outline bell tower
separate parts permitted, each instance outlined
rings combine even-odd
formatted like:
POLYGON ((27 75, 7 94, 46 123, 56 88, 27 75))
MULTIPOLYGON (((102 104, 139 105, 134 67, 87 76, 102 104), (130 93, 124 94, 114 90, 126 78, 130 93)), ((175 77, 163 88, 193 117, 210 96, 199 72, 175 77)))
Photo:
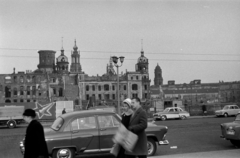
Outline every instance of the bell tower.
POLYGON ((76 44, 76 38, 75 40, 75 44, 73 48, 73 50, 71 56, 71 65, 70 72, 73 73, 78 73, 82 72, 82 69, 80 63, 80 51, 78 51, 78 48, 76 44))
POLYGON ((157 67, 156 65, 154 73, 155 74, 154 81, 154 85, 157 86, 164 84, 163 83, 162 71, 159 65, 157 63, 157 67))

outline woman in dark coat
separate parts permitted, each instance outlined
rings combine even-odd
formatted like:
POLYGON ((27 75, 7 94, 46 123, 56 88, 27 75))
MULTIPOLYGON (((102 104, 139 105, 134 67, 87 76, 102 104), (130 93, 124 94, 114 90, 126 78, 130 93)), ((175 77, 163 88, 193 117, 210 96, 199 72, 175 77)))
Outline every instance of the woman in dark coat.
MULTIPOLYGON (((133 112, 130 107, 131 103, 131 99, 128 98, 123 101, 122 112, 123 110, 122 117, 122 125, 123 125, 128 129, 129 124, 130 120, 131 117, 133 112)), ((124 158, 125 156, 125 150, 121 145, 120 148, 119 152, 117 156, 117 158, 124 158)))
POLYGON ((25 139, 24 144, 25 147, 24 158, 48 158, 48 152, 47 145, 45 139, 43 127, 37 120, 33 120, 36 116, 36 114, 34 110, 30 109, 26 109, 23 114, 23 117, 26 122, 29 123, 28 127, 27 127, 25 139))

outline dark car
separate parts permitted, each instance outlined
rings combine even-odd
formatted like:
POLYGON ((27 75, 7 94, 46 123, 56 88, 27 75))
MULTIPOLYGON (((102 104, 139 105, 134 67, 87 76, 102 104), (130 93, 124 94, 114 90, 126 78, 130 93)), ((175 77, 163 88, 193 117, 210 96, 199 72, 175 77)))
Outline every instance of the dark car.
MULTIPOLYGON (((88 110, 84 111, 80 111, 70 112, 62 115, 57 118, 53 123, 51 127, 44 129, 45 133, 45 137, 47 144, 50 157, 51 156, 54 158, 72 158, 76 155, 92 155, 102 153, 109 153, 113 145, 112 139, 118 128, 120 124, 121 120, 120 116, 115 113, 111 111, 103 110, 88 110)), ((170 143, 165 139, 168 128, 167 126, 162 126, 156 125, 152 123, 148 123, 148 127, 146 130, 148 141, 148 155, 150 156, 154 155, 157 149, 157 145, 166 145, 170 143)), ((24 143, 20 141, 20 148, 23 153, 24 151, 24 143)))
POLYGON ((240 147, 240 112, 236 115, 235 121, 228 123, 224 123, 220 125, 221 127, 222 135, 220 137, 225 139, 226 140, 230 140, 233 145, 236 146, 240 147))

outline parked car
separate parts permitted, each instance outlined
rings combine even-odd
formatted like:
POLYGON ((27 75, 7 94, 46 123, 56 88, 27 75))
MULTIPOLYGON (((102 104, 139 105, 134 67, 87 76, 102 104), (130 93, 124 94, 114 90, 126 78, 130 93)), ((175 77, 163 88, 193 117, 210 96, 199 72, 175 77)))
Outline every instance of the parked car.
POLYGON ((240 108, 236 105, 225 105, 222 110, 219 110, 215 111, 215 114, 217 117, 222 116, 226 117, 230 116, 234 116, 237 115, 240 110, 240 108))
POLYGON ((154 120, 161 120, 163 121, 169 119, 185 119, 189 117, 191 115, 188 112, 179 107, 168 107, 170 108, 166 108, 164 111, 153 114, 154 120))
POLYGON ((236 146, 240 147, 240 112, 236 115, 235 121, 228 123, 224 123, 219 126, 221 126, 221 130, 222 134, 220 137, 225 139, 226 140, 230 140, 231 143, 235 146, 236 146))
MULTIPOLYGON (((86 110, 84 111, 76 111, 67 113, 60 116, 55 120, 50 128, 45 128, 45 137, 47 144, 50 157, 51 156, 54 158, 72 158, 76 155, 90 155, 107 153, 108 155, 113 145, 112 139, 117 130, 119 126, 121 121, 121 117, 115 113, 111 111, 107 110, 86 110)), ((149 122, 146 130, 147 138, 148 152, 148 156, 154 155, 157 149, 157 145, 166 145, 170 143, 165 139, 168 128, 167 126, 160 126, 149 122)), ((20 142, 20 149, 23 154, 24 152, 24 142, 20 142)))

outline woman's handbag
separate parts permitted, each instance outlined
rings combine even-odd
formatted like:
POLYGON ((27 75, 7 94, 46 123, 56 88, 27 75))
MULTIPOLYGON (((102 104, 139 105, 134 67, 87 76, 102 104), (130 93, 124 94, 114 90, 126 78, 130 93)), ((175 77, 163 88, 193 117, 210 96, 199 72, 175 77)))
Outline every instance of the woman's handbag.
POLYGON ((118 144, 114 144, 114 145, 111 149, 110 153, 114 155, 116 158, 120 150, 120 145, 118 144))

